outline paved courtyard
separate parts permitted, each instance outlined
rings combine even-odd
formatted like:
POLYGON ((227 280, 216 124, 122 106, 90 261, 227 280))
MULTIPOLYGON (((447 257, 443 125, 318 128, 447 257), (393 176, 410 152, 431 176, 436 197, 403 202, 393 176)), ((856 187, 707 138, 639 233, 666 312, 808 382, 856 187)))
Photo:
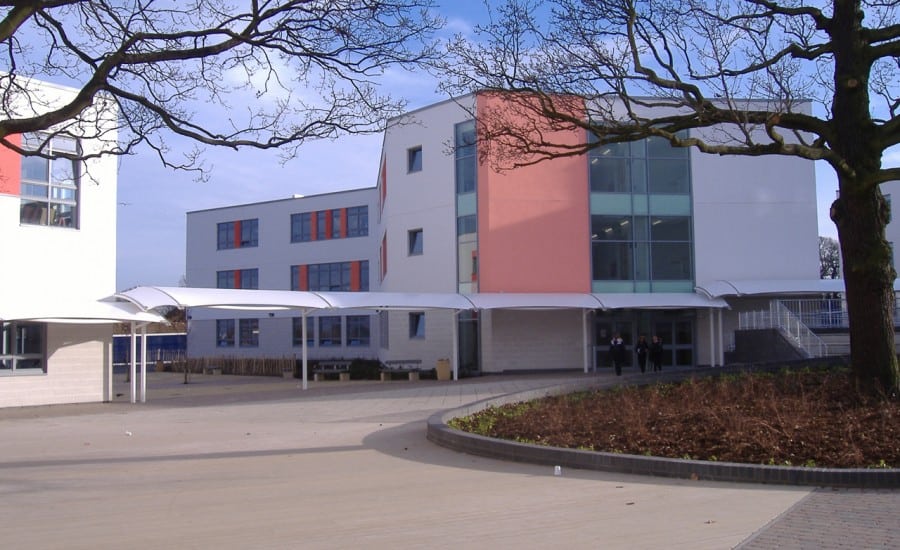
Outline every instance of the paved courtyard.
POLYGON ((128 403, 129 386, 119 376, 114 403, 0 409, 0 546, 11 549, 186 548, 550 548, 564 545, 571 548, 900 548, 896 512, 900 507, 900 492, 817 489, 648 478, 600 472, 565 470, 557 477, 549 467, 496 461, 462 454, 433 445, 425 439, 425 421, 430 414, 486 398, 595 376, 498 376, 452 382, 313 382, 302 392, 298 380, 195 376, 187 386, 177 374, 149 373, 147 404, 128 403))

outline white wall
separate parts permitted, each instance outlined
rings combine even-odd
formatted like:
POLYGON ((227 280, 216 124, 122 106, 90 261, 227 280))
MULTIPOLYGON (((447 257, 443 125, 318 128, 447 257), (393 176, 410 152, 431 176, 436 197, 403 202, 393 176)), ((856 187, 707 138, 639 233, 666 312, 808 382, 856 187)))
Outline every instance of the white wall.
MULTIPOLYGON (((88 302, 109 296, 115 292, 116 247, 117 158, 108 156, 83 163, 78 200, 78 228, 19 224, 20 199, 18 195, 0 195, 0 238, 5 259, 0 274, 0 300, 16 302, 26 305, 88 302)), ((0 376, 0 407, 94 401, 104 400, 112 332, 112 325, 49 324, 47 328, 47 373, 38 375, 26 374, 0 376)), ((77 93, 74 89, 33 81, 33 85, 39 88, 46 105, 51 106, 70 99, 77 93)), ((110 110, 100 117, 104 139, 115 140, 115 106, 110 104, 110 110)), ((102 144, 94 139, 80 142, 86 155, 100 150, 102 144)), ((21 174, 10 174, 18 182, 21 174)))
POLYGON ((580 310, 525 311, 515 310, 495 310, 483 319, 483 323, 489 326, 492 344, 489 349, 483 348, 483 372, 495 372, 527 370, 584 369, 584 347, 582 314, 580 310))
POLYGON ((381 289, 390 291, 429 292, 457 292, 455 162, 452 150, 455 124, 472 119, 471 115, 459 104, 453 101, 446 101, 408 114, 388 128, 385 135, 383 154, 387 167, 387 192, 378 239, 379 246, 386 227, 387 232, 388 270, 381 289), (422 228, 424 246, 422 255, 408 256, 408 231, 422 228), (423 162, 421 171, 407 173, 407 149, 422 146, 423 162))

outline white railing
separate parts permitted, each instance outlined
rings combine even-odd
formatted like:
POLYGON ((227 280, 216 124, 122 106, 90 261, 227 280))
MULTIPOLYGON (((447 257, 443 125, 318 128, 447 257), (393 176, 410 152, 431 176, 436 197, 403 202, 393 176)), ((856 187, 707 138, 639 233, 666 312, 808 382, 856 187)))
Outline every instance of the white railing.
POLYGON ((828 355, 827 345, 804 324, 802 320, 779 300, 772 300, 768 311, 740 312, 739 317, 739 328, 743 330, 760 329, 778 329, 809 357, 823 357, 828 355))

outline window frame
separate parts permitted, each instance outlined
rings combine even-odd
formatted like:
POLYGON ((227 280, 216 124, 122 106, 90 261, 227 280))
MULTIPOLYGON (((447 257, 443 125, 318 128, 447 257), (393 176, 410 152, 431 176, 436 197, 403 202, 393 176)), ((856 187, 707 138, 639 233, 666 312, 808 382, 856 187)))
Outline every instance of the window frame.
POLYGON ((341 316, 332 316, 321 316, 317 317, 318 321, 318 345, 320 348, 327 347, 333 348, 343 346, 343 340, 342 320, 341 316), (335 331, 337 341, 335 343, 335 331))
POLYGON ((346 318, 346 341, 348 347, 371 347, 371 321, 369 315, 348 315, 346 318))
POLYGON ((259 346, 260 327, 258 318, 242 318, 238 320, 238 347, 243 348, 258 348, 259 346))
POLYGON ((407 173, 422 172, 424 162, 423 155, 423 149, 421 145, 419 145, 407 149, 407 173))
POLYGON ((420 311, 416 312, 409 312, 408 316, 409 322, 409 339, 414 340, 422 340, 426 338, 426 319, 424 311, 420 311))
POLYGON ((78 156, 82 154, 81 140, 70 136, 41 133, 27 133, 22 135, 22 148, 31 151, 41 151, 41 155, 23 155, 21 164, 19 197, 20 201, 19 216, 19 224, 79 229, 81 219, 81 183, 83 175, 82 162, 62 156, 66 154, 78 156), (62 171, 54 168, 54 164, 67 166, 71 183, 54 177, 62 171), (29 166, 44 164, 38 178, 29 170, 29 166), (39 189, 44 192, 36 193, 39 189))
POLYGON ((236 343, 235 338, 235 319, 217 319, 215 336, 217 348, 234 348, 236 343))
POLYGON ((422 228, 415 229, 408 230, 408 256, 420 256, 424 254, 424 233, 422 228))
POLYGON ((18 376, 47 374, 47 335, 46 324, 26 321, 0 321, 0 376, 18 376), (20 329, 28 330, 33 328, 34 332, 29 336, 37 336, 37 351, 27 351, 25 338, 20 336, 20 329), (18 363, 28 363, 35 364, 35 360, 37 366, 22 367, 18 363))

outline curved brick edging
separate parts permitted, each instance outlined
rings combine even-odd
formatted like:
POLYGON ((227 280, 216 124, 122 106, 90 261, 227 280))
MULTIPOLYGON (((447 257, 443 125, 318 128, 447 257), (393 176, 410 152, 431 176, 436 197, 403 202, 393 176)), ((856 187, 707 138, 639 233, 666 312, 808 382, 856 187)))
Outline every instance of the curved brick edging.
POLYGON ((590 470, 675 478, 789 485, 867 488, 900 488, 900 469, 830 468, 815 468, 761 465, 677 459, 590 451, 544 446, 491 438, 449 428, 446 423, 452 418, 470 415, 489 407, 531 400, 547 396, 563 394, 581 390, 614 386, 614 383, 570 384, 518 393, 479 401, 463 407, 433 414, 427 421, 427 438, 435 444, 465 453, 496 459, 590 470))

